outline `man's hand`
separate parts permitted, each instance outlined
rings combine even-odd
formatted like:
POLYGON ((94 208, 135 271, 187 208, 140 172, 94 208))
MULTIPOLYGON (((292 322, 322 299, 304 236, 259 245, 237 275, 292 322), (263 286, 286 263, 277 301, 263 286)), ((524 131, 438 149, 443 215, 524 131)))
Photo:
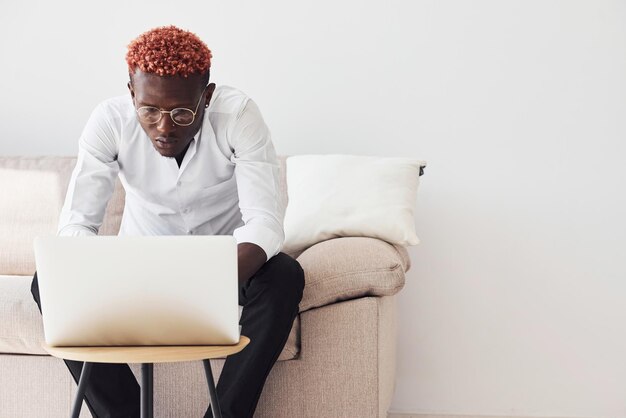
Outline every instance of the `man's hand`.
POLYGON ((267 257, 264 250, 259 246, 255 244, 247 242, 238 244, 238 276, 239 284, 242 285, 260 269, 267 260, 267 257))

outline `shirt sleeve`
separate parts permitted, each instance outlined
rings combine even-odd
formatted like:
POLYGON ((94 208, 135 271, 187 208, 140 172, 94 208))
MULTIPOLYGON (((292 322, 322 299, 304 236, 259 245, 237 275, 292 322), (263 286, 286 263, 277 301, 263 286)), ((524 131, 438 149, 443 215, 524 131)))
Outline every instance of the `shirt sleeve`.
POLYGON ((235 165, 235 173, 238 191, 239 204, 244 224, 234 230, 233 235, 238 243, 249 242, 256 244, 264 250, 268 260, 280 252, 285 239, 283 225, 285 211, 279 199, 279 162, 271 138, 271 134, 262 117, 259 109, 254 101, 248 98, 228 131, 228 139, 233 150, 231 160, 235 165))
POLYGON ((80 236, 97 235, 103 221, 107 203, 112 195, 119 170, 117 159, 118 149, 115 131, 111 122, 110 115, 101 103, 94 109, 87 122, 79 139, 79 146, 77 160, 70 179, 64 203, 61 210, 57 232, 57 236, 80 236))

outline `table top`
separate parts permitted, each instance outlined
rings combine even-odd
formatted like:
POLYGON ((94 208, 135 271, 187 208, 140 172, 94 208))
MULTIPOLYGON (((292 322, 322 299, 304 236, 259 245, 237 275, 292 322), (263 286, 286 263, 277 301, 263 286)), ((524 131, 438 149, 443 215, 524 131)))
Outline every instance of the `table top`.
POLYGON ((42 346, 46 352, 53 356, 64 359, 90 362, 113 363, 149 363, 172 362, 200 360, 223 357, 239 352, 251 341, 248 337, 241 335, 238 345, 222 345, 200 346, 191 345, 183 346, 94 346, 72 347, 52 347, 43 342, 42 346))

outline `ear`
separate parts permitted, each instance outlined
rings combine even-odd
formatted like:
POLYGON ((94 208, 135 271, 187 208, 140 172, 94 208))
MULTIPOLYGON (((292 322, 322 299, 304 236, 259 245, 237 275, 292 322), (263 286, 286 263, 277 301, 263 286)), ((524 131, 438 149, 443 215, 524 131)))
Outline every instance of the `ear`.
POLYGON ((132 99, 134 102, 135 96, 135 94, 131 83, 130 80, 127 84, 127 86, 129 90, 132 99))
POLYGON ((205 108, 208 108, 211 98, 216 86, 215 83, 210 83, 206 89, 205 96, 205 108))

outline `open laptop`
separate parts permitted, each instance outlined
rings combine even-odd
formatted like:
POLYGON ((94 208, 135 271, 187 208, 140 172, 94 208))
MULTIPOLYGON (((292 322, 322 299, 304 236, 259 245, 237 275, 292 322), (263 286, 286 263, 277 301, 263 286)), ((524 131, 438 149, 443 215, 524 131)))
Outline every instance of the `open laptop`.
POLYGON ((46 343, 51 346, 126 346, 149 345, 222 345, 237 344, 240 335, 238 293, 237 245, 234 237, 229 235, 207 236, 87 236, 77 237, 41 236, 34 239, 34 247, 44 331, 46 343))

